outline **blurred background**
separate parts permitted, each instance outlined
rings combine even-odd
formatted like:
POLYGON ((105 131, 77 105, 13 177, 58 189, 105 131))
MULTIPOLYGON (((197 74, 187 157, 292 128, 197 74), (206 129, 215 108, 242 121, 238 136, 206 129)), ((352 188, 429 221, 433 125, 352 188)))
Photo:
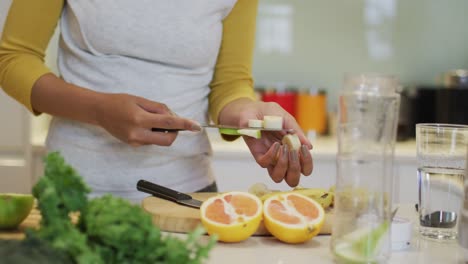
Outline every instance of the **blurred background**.
MULTIPOLYGON (((338 93, 345 73, 376 72, 391 74, 398 77, 402 85, 402 104, 400 120, 399 139, 414 137, 414 132, 409 129, 416 122, 468 123, 467 90, 459 91, 459 87, 468 86, 468 75, 466 71, 452 71, 458 69, 468 69, 468 17, 465 12, 468 8, 468 1, 464 0, 439 1, 435 0, 413 0, 409 1, 387 0, 260 0, 254 67, 254 74, 257 91, 270 93, 276 89, 280 94, 286 91, 315 95, 319 93, 325 94, 327 118, 331 126, 336 108, 338 93), (456 88, 451 91, 436 91, 447 87, 456 88)), ((322 117, 313 115, 320 120, 310 121, 304 126, 307 130, 312 124, 322 133, 322 117)), ((304 107, 298 107, 299 115, 304 115, 303 110, 313 114, 322 105, 304 107)), ((278 99, 288 103, 288 94, 278 99)))
MULTIPOLYGON (((335 130, 337 99, 345 73, 378 72, 397 76, 401 83, 401 101, 395 161, 396 183, 399 187, 397 197, 403 201, 416 201, 414 125, 419 122, 436 122, 468 124, 468 72, 463 69, 468 69, 468 0, 260 0, 257 23, 257 31, 253 70, 255 88, 260 100, 277 102, 295 116, 314 144, 314 177, 307 177, 306 185, 327 187, 334 183, 336 150, 335 130)), ((32 185, 42 173, 42 158, 45 153, 44 142, 50 119, 46 114, 34 118, 21 106, 5 95, 0 88, 0 123, 2 127, 0 141, 0 190, 29 191, 32 185)), ((218 133, 210 133, 214 153, 214 169, 219 178, 219 189, 245 189, 254 182, 263 181, 272 184, 265 172, 255 164, 242 140, 229 144, 220 140, 218 133)), ((56 72, 57 33, 49 44, 45 62, 56 72)), ((0 32, 10 4, 12 0, 0 0, 0 32)))
MULTIPOLYGON (((468 8, 468 1, 464 0, 441 1, 437 0, 413 0, 409 1, 387 0, 355 0, 351 1, 333 0, 260 0, 257 33, 254 74, 258 85, 280 82, 285 82, 290 85, 305 87, 322 87, 327 89, 331 98, 335 98, 336 92, 341 84, 343 73, 369 71, 396 74, 404 85, 437 84, 439 76, 449 70, 468 67, 468 17, 465 12, 468 8)), ((330 110, 336 106, 335 101, 330 101, 330 110)))
MULTIPOLYGON (((320 135, 333 134, 338 94, 345 73, 379 72, 397 76, 401 83, 402 96, 399 133, 399 140, 414 138, 414 123, 422 122, 468 123, 468 107, 463 104, 468 101, 467 89, 468 83, 468 67, 468 17, 465 13, 468 8, 468 0, 441 1, 437 0, 352 0, 260 0, 259 4, 253 73, 255 81, 255 87, 260 99, 279 103, 296 117, 304 129, 320 135)), ((45 62, 56 72, 56 52, 58 38, 56 34, 50 43, 45 62)), ((0 2, 0 23, 3 24, 10 0, 0 2)), ((47 116, 33 119, 34 126, 45 126, 49 120, 47 116)), ((6 99, 0 99, 3 106, 6 99)))

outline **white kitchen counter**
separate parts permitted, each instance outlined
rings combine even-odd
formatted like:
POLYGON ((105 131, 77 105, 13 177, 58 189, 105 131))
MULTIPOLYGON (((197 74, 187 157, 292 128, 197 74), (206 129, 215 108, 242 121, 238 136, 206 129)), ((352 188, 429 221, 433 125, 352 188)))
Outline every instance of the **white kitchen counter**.
MULTIPOLYGON (((213 168, 217 181, 218 187, 220 191, 240 190, 247 190, 252 185, 259 182, 264 183, 272 189, 286 190, 290 188, 287 184, 283 182, 278 184, 274 183, 270 178, 266 170, 260 167, 255 161, 243 140, 240 138, 232 142, 223 141, 216 129, 208 129, 208 134, 212 145, 213 153, 213 168)), ((394 180, 395 184, 394 201, 405 203, 415 203, 417 198, 416 163, 416 151, 414 139, 413 141, 397 142, 395 147, 394 180)), ((314 148, 311 150, 314 162, 314 170, 311 176, 301 178, 300 185, 306 187, 328 188, 335 184, 336 172, 336 164, 337 142, 334 137, 319 137, 312 140, 314 148)), ((37 129, 32 138, 34 161, 35 179, 42 174, 42 158, 44 154, 44 144, 46 133, 46 129, 37 129)))
MULTIPOLYGON (((326 235, 322 235, 314 238, 306 243, 297 245, 292 245, 283 243, 272 237, 252 237, 240 243, 217 243, 210 253, 210 257, 208 263, 218 264, 219 263, 229 264, 230 263, 237 264, 241 263, 246 264, 268 263, 275 264, 303 264, 318 263, 323 264, 334 263, 331 252, 329 248, 330 240, 330 236, 326 235)), ((446 242, 436 242, 420 238, 417 229, 417 214, 414 209, 414 205, 404 205, 397 211, 397 216, 411 219, 413 222, 413 236, 410 247, 408 249, 397 251, 393 251, 389 263, 392 264, 412 263, 425 264, 463 264, 468 262, 468 251, 460 247, 456 241, 446 242)))
MULTIPOLYGON (((250 158, 250 153, 246 145, 242 139, 239 139, 232 142, 223 141, 215 129, 208 133, 215 154, 219 157, 244 157, 246 156, 250 158)), ((330 159, 335 160, 337 151, 337 140, 335 137, 327 136, 320 136, 310 141, 313 145, 312 153, 314 157, 319 157, 322 159, 330 159)), ((395 161, 406 162, 412 162, 416 161, 416 155, 415 140, 407 140, 409 141, 397 142, 395 146, 395 161)))
MULTIPOLYGON (((208 135, 212 144, 214 155, 218 157, 228 157, 235 158, 244 157, 251 158, 251 155, 244 141, 240 138, 237 140, 229 142, 223 140, 215 129, 208 129, 208 135)), ((312 153, 314 157, 317 157, 334 160, 337 152, 337 141, 335 137, 327 136, 319 136, 314 139, 310 139, 313 145, 312 153)), ((416 161, 416 155, 415 140, 409 140, 402 142, 397 142, 395 148, 395 161, 412 162, 416 161)), ((36 129, 31 138, 31 141, 35 151, 39 152, 43 151, 44 142, 46 137, 47 131, 43 126, 41 129, 36 129)))
MULTIPOLYGON (((256 163, 243 140, 239 139, 233 142, 227 142, 222 140, 218 133, 215 131, 209 134, 213 150, 213 165, 218 182, 218 185, 221 191, 230 190, 246 190, 253 184, 257 182, 265 183, 269 188, 284 190, 291 188, 284 183, 277 184, 270 180, 267 172, 256 163)), ((397 142, 395 148, 394 177, 394 202, 405 203, 413 203, 417 201, 417 190, 416 171, 417 167, 416 158, 416 149, 414 139, 409 141, 397 142)), ((314 147, 311 151, 314 163, 314 169, 312 175, 301 179, 300 185, 307 187, 315 187, 328 188, 335 184, 336 170, 337 139, 333 137, 318 137, 312 141, 314 147)))

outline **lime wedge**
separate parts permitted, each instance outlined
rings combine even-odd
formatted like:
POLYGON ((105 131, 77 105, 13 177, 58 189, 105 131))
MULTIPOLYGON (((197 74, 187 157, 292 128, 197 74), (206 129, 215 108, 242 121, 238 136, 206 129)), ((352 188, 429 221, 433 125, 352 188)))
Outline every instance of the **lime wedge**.
POLYGON ((388 231, 389 225, 387 221, 374 228, 361 228, 342 237, 333 250, 336 257, 341 261, 345 263, 377 263, 378 246, 380 243, 383 236, 388 231))
POLYGON ((4 193, 0 195, 0 229, 11 229, 16 227, 27 217, 33 206, 34 202, 34 197, 29 194, 8 194, 4 193))

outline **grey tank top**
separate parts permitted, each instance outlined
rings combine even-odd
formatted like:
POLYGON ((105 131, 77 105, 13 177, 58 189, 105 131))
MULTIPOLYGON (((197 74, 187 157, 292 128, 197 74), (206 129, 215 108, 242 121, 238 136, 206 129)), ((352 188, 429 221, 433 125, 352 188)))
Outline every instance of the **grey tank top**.
MULTIPOLYGON (((65 81, 97 91, 113 93, 128 93, 166 104, 177 114, 204 123, 208 122, 208 101, 209 87, 222 37, 222 21, 230 12, 236 0, 138 0, 70 0, 65 3, 60 22, 61 35, 59 45, 58 66, 61 76, 65 81)), ((119 141, 103 129, 98 127, 55 117, 51 124, 47 141, 48 151, 60 151, 69 163, 74 166, 93 190, 92 197, 108 192, 137 202, 147 195, 136 191, 136 182, 140 179, 145 179, 185 192, 195 191, 212 183, 214 179, 210 165, 211 148, 206 133, 180 132, 172 147, 146 146, 135 148, 119 141)))

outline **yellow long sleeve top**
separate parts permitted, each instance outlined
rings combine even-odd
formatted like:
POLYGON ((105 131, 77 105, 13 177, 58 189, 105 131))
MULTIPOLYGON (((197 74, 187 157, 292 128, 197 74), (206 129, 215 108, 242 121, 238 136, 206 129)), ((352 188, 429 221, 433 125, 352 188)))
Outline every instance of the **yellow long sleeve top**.
MULTIPOLYGON (((41 76, 51 72, 44 63, 46 49, 56 27, 64 7, 64 0, 33 1, 25 0, 13 0, 4 26, 3 33, 0 43, 0 86, 11 96, 33 112, 33 107, 31 103, 31 91, 34 84, 41 76)), ((219 112, 228 102, 242 97, 255 98, 253 89, 252 64, 256 15, 258 0, 238 0, 227 17, 223 21, 223 30, 221 44, 210 87, 211 91, 209 95, 209 110, 212 120, 217 121, 219 112)))

